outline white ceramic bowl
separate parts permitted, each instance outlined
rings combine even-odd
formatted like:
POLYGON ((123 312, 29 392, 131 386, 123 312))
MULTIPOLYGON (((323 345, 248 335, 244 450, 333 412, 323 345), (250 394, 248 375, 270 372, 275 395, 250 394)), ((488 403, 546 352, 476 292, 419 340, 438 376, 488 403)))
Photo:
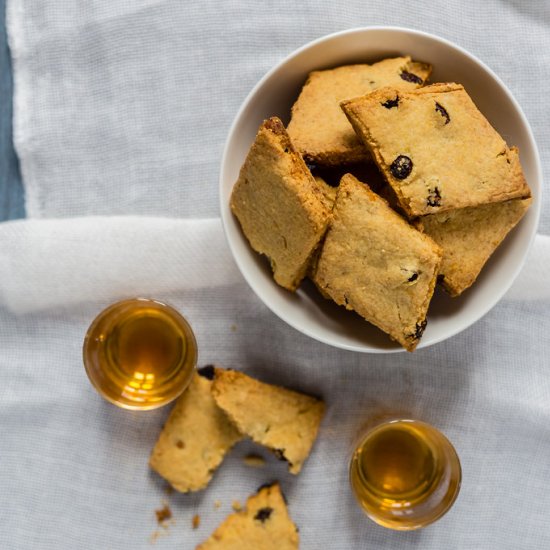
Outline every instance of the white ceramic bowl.
POLYGON ((250 248, 229 208, 230 194, 248 150, 262 121, 271 116, 279 116, 286 125, 289 121, 290 109, 310 71, 351 63, 371 62, 390 56, 409 54, 415 59, 431 63, 434 68, 430 81, 453 81, 463 84, 481 111, 508 142, 519 147, 522 164, 534 198, 533 205, 524 218, 489 261, 475 284, 460 297, 452 299, 439 290, 433 298, 428 317, 429 323, 418 348, 426 347, 451 337, 476 322, 494 306, 509 288, 521 269, 535 235, 540 212, 542 177, 539 155, 530 127, 519 105, 499 78, 478 59, 458 46, 440 37, 409 29, 389 27, 372 27, 344 31, 315 40, 294 52, 265 75, 245 99, 230 129, 223 156, 220 177, 221 216, 230 248, 243 275, 254 292, 274 313, 297 330, 319 341, 344 349, 361 352, 382 353, 402 351, 389 337, 356 315, 324 299, 309 281, 305 281, 297 293, 291 293, 279 287, 274 281, 267 261, 250 248))

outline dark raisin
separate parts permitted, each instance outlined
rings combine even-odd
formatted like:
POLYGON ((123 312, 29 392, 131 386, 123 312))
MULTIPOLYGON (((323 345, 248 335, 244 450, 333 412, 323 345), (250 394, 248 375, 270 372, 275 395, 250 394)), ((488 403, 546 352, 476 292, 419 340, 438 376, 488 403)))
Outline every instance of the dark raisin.
POLYGON ((273 508, 269 507, 266 507, 259 509, 255 516, 254 517, 255 520, 259 520, 263 523, 267 520, 268 520, 271 515, 272 511, 273 513, 273 508))
POLYGON ((439 189, 437 186, 432 189, 430 187, 428 190, 429 194, 427 200, 427 205, 433 207, 437 207, 441 206, 441 194, 439 189))
POLYGON ((448 113, 444 107, 438 103, 436 101, 435 106, 435 111, 439 113, 443 116, 445 120, 444 125, 448 124, 450 121, 450 117, 448 113))
POLYGON ((425 329, 427 324, 427 320, 425 319, 420 323, 416 323, 416 327, 414 335, 415 340, 416 339, 420 339, 425 329))
POLYGON ((201 368, 197 371, 199 375, 204 377, 208 379, 209 380, 213 380, 215 376, 215 369, 213 365, 208 365, 201 368))
POLYGON ((418 273, 414 273, 408 278, 408 282, 414 282, 418 277, 418 273))
POLYGON ((390 167, 390 171, 395 178, 401 180, 405 179, 409 176, 411 172, 413 167, 413 163, 411 159, 404 155, 399 155, 393 162, 390 167))
POLYGON ((286 457, 284 455, 285 449, 274 449, 273 452, 277 458, 278 459, 282 461, 288 461, 286 457))
POLYGON ((390 108, 398 107, 399 101, 399 96, 395 96, 397 97, 394 99, 390 99, 382 103, 380 104, 387 109, 392 109, 390 108))
POLYGON ((418 76, 414 74, 407 71, 402 71, 400 75, 400 77, 404 80, 408 82, 419 84, 423 84, 423 80, 418 76))

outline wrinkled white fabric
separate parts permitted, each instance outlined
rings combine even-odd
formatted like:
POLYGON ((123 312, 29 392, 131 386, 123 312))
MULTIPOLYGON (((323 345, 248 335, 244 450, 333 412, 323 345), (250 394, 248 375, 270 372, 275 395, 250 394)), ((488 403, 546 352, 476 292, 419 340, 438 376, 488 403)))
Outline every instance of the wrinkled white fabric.
POLYGON ((30 220, 0 224, 0 549, 151 549, 151 537, 157 529, 154 511, 168 499, 175 521, 154 543, 157 548, 191 549, 210 534, 230 511, 233 499, 243 501, 262 483, 279 478, 300 531, 302 549, 532 550, 550 548, 550 526, 545 518, 550 501, 547 485, 550 474, 550 295, 547 270, 550 265, 550 217, 544 207, 539 235, 523 271, 502 302, 470 329, 440 344, 411 354, 363 355, 334 349, 307 338, 280 321, 255 297, 238 272, 226 245, 217 215, 217 176, 223 141, 236 110, 254 83, 279 59, 308 40, 344 28, 376 24, 406 25, 443 35, 476 54, 499 74, 522 105, 533 127, 547 177, 550 169, 550 133, 545 95, 550 86, 550 5, 545 1, 493 0, 477 3, 454 0, 420 3, 374 0, 280 2, 141 0, 80 1, 12 0, 8 3, 8 23, 15 73, 15 142, 21 161, 30 220), (246 371, 259 378, 323 396, 328 408, 316 445, 300 476, 288 475, 285 465, 247 441, 236 446, 204 493, 166 496, 163 482, 148 470, 147 458, 168 410, 145 413, 125 412, 103 401, 88 383, 81 361, 82 338, 93 317, 111 301, 135 295, 155 297, 173 304, 190 320, 198 339, 201 365, 214 362, 246 371), (367 419, 388 411, 433 422, 454 442, 464 467, 461 496, 447 516, 429 528, 413 533, 390 532, 367 520, 353 500, 346 477, 352 442, 367 419), (253 449, 268 458, 265 469, 248 468, 240 458, 253 449), (201 527, 192 530, 192 515, 201 515, 201 527))

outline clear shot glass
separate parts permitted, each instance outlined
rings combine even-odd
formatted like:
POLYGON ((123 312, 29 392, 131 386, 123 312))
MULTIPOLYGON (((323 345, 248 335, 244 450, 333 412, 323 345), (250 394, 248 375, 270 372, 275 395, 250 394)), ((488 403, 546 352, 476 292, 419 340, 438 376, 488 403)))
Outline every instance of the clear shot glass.
POLYGON ((427 526, 443 516, 455 502, 459 492, 461 481, 461 468, 458 456, 451 442, 436 428, 421 421, 405 419, 393 419, 374 426, 363 435, 351 458, 349 475, 352 490, 358 502, 368 517, 380 525, 395 530, 413 530, 427 526))
POLYGON ((189 323, 174 308, 155 300, 136 298, 115 303, 105 309, 94 319, 85 336, 83 347, 83 360, 88 377, 95 388, 105 399, 122 408, 137 410, 146 410, 158 408, 177 398, 187 387, 191 380, 197 361, 197 346, 195 337, 189 323))

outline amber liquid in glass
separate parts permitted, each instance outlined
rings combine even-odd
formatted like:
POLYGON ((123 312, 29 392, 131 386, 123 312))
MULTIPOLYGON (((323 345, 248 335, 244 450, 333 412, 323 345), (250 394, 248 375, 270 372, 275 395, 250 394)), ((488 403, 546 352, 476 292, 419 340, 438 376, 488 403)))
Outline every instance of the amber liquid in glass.
POLYGON ((135 299, 116 303, 105 310, 94 320, 86 336, 84 344, 84 361, 88 375, 93 384, 106 399, 124 408, 137 409, 151 409, 164 405, 178 396, 187 387, 197 361, 197 349, 193 332, 185 319, 169 306, 152 300, 135 299))
POLYGON ((456 452, 446 437, 432 426, 418 421, 404 420, 396 420, 379 425, 369 431, 353 454, 350 467, 350 480, 353 491, 360 505, 371 519, 383 526, 399 530, 411 530, 426 526, 442 516, 452 505, 458 494, 461 478, 460 464, 456 452))

